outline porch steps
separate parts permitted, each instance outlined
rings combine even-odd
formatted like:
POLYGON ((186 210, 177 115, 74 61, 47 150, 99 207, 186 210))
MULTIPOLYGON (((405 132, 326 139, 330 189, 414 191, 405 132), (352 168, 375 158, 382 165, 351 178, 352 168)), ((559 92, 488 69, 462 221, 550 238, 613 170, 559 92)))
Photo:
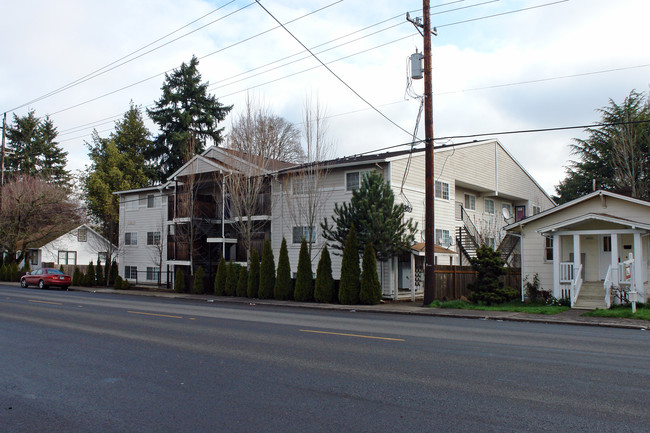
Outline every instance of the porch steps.
POLYGON ((604 298, 605 294, 603 283, 602 281, 585 281, 583 284, 578 297, 574 305, 573 309, 592 310, 598 308, 605 309, 606 307, 604 298))

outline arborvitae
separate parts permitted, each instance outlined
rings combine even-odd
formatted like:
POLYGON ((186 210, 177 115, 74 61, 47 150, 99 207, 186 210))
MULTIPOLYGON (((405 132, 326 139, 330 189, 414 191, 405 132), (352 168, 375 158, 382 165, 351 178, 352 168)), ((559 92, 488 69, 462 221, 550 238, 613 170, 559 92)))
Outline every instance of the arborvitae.
POLYGON ((98 260, 97 264, 95 267, 95 272, 97 284, 99 286, 103 286, 104 284, 104 272, 100 261, 98 260))
POLYGON ((356 232, 353 224, 352 225, 344 246, 341 268, 341 275, 339 289, 339 302, 342 304, 357 304, 359 301, 360 279, 360 273, 358 251, 356 232))
POLYGON ((121 282, 120 289, 123 290, 127 290, 130 288, 130 284, 128 280, 127 279, 123 279, 121 282))
POLYGON ((236 295, 240 297, 247 297, 248 273, 246 266, 241 266, 239 272, 237 284, 236 295))
POLYGON ((331 266, 331 259, 326 245, 321 253, 317 269, 317 273, 314 292, 314 297, 317 302, 329 303, 335 300, 334 283, 331 266))
POLYGON ((0 281, 7 281, 7 268, 6 264, 3 263, 0 267, 0 281))
POLYGON ((260 277, 260 269, 259 256, 256 250, 253 250, 250 257, 250 262, 248 275, 247 294, 248 298, 257 298, 259 289, 260 277))
POLYGON ((275 265, 273 253, 270 242, 271 241, 265 240, 260 268, 260 282, 258 296, 261 299, 269 299, 273 298, 273 291, 275 283, 275 265))
POLYGON ((59 271, 65 273, 65 271, 63 265, 60 265, 59 271))
POLYGON ((224 257, 222 257, 219 262, 215 278, 214 285, 214 294, 218 296, 222 296, 225 294, 225 290, 227 273, 227 264, 224 257))
POLYGON ((86 281, 88 286, 94 286, 96 283, 96 279, 95 268, 93 262, 91 261, 88 266, 87 272, 86 275, 86 281))
POLYGON ((18 280, 19 271, 18 270, 18 264, 14 261, 9 267, 10 276, 9 277, 9 281, 10 281, 14 282, 18 280))
POLYGON ((104 284, 105 286, 109 286, 111 284, 110 280, 110 276, 111 268, 112 263, 107 261, 104 267, 104 284))
POLYGON ((194 275, 194 279, 192 288, 192 292, 195 294, 203 294, 204 292, 204 281, 205 273, 202 266, 199 266, 196 271, 194 275))
POLYGON ((109 280, 108 284, 110 285, 114 283, 119 274, 119 271, 117 263, 115 259, 114 259, 111 264, 111 268, 109 274, 109 280))
POLYGON ((302 302, 308 302, 313 300, 313 276, 311 266, 311 262, 305 238, 303 238, 301 244, 299 256, 294 295, 294 300, 302 302))
POLYGON ((236 296, 236 287, 238 274, 238 270, 232 260, 230 260, 227 266, 226 276, 225 293, 228 296, 236 296))
POLYGON ((122 286, 122 281, 123 281, 121 276, 117 275, 114 281, 114 285, 113 286, 115 290, 121 290, 122 286))
POLYGON ((81 284, 82 275, 81 272, 77 266, 75 266, 72 278, 72 280, 71 284, 74 286, 80 286, 81 284))
MULTIPOLYGON (((184 272, 180 269, 176 272, 174 280, 174 289, 175 291, 180 293, 184 293, 186 289, 185 286, 185 277, 184 272)), ((116 285, 117 283, 117 278, 116 280, 116 285)))
POLYGON ((368 243, 365 248, 363 257, 359 299, 362 304, 368 304, 372 305, 380 303, 381 298, 381 287, 377 272, 377 263, 374 249, 371 243, 368 243))
POLYGON ((278 300, 285 300, 290 299, 292 291, 292 285, 291 272, 286 241, 283 236, 279 255, 277 273, 274 289, 274 298, 278 300))

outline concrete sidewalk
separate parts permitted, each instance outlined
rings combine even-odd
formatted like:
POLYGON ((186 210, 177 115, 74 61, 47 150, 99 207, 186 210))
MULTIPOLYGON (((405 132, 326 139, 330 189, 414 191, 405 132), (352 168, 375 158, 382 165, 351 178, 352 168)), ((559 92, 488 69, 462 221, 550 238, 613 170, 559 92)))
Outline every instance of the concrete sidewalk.
POLYGON ((240 304, 245 305, 291 307, 307 308, 324 310, 403 314, 427 316, 446 317, 486 320, 528 322, 572 325, 595 326, 646 330, 650 329, 650 322, 641 320, 597 317, 583 317, 581 310, 571 310, 553 315, 548 315, 512 312, 430 308, 423 307, 421 302, 392 302, 388 301, 377 305, 349 305, 310 303, 290 301, 280 301, 268 299, 256 299, 208 295, 183 294, 165 290, 117 290, 106 288, 71 287, 70 290, 98 293, 156 297, 193 300, 226 304, 240 304))

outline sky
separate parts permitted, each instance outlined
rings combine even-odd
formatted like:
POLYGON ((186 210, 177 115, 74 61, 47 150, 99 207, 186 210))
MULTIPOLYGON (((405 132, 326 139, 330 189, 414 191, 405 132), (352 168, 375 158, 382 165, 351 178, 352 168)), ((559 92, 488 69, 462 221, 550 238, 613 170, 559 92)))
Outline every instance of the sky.
MULTIPOLYGON (((420 0, 259 0, 262 5, 288 28, 284 30, 256 1, 204 0, 62 0, 58 1, 30 0, 3 4, 3 24, 0 28, 3 52, 0 68, 0 113, 7 112, 8 121, 33 109, 38 117, 50 116, 58 130, 60 144, 68 153, 68 169, 75 172, 89 165, 87 145, 94 128, 102 136, 108 136, 131 102, 145 109, 160 98, 165 75, 196 55, 203 81, 222 104, 235 106, 223 125, 227 133, 248 95, 300 128, 306 98, 316 99, 327 114, 328 137, 335 146, 335 156, 346 156, 411 142, 411 134, 416 125, 419 101, 407 95, 407 58, 424 47, 422 37, 404 15, 422 16, 420 0), (332 70, 324 68, 291 34, 332 70)), ((487 133, 479 138, 497 138, 550 195, 563 177, 572 157, 569 150, 574 138, 586 138, 582 129, 510 134, 506 132, 589 125, 601 120, 597 109, 608 105, 611 99, 619 104, 633 89, 647 93, 650 80, 647 25, 650 3, 640 0, 464 0, 431 0, 432 23, 438 30, 432 38, 434 133, 438 144, 460 143, 475 139, 462 137, 487 133)), ((412 89, 422 95, 422 80, 413 80, 412 89)), ((422 118, 417 137, 425 138, 422 118)), ((156 125, 146 121, 153 135, 157 134, 156 125)))

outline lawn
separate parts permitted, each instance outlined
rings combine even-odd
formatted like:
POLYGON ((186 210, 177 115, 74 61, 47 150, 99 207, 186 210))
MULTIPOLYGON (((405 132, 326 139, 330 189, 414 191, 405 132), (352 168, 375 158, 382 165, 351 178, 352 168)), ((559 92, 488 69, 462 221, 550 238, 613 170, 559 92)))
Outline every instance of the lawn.
POLYGON ((460 300, 442 302, 440 301, 435 301, 428 306, 431 308, 459 309, 465 309, 491 311, 496 311, 519 312, 535 314, 542 314, 551 315, 560 313, 569 310, 571 307, 561 306, 553 306, 541 304, 524 303, 520 301, 514 301, 502 304, 492 305, 488 306, 484 305, 479 305, 460 300))
POLYGON ((637 304, 637 310, 635 314, 633 314, 630 305, 620 305, 614 306, 607 310, 598 309, 584 313, 583 316, 594 317, 628 318, 633 319, 650 321, 650 307, 642 304, 637 304))

